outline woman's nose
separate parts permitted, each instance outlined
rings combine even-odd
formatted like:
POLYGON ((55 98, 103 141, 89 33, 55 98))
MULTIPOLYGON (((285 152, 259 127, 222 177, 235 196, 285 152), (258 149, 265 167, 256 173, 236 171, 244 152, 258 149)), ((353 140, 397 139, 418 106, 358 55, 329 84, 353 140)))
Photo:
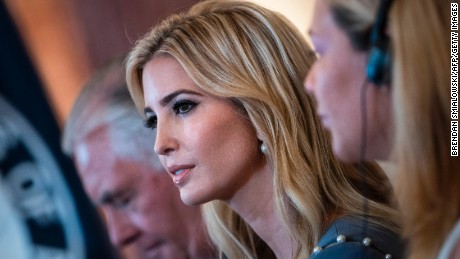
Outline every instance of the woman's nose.
POLYGON ((158 120, 157 122, 156 135, 154 150, 157 155, 167 155, 176 150, 177 150, 177 141, 175 137, 174 136, 174 129, 171 128, 171 123, 167 121, 162 121, 158 120))

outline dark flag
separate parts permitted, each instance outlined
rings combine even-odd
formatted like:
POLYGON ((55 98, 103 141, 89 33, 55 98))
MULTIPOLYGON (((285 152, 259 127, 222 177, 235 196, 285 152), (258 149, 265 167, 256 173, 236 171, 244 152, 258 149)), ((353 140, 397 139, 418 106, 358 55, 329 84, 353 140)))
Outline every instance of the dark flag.
MULTIPOLYGON (((108 259, 117 257, 111 246, 104 227, 96 211, 85 194, 72 162, 60 150, 60 131, 46 99, 40 82, 3 2, 0 5, 0 144, 0 193, 4 196, 0 201, 10 203, 5 205, 13 210, 14 220, 19 223, 29 255, 33 258, 69 258, 108 259)), ((8 238, 2 237, 0 231, 0 242, 8 242, 8 238)), ((8 244, 2 243, 2 249, 8 248, 8 244)))

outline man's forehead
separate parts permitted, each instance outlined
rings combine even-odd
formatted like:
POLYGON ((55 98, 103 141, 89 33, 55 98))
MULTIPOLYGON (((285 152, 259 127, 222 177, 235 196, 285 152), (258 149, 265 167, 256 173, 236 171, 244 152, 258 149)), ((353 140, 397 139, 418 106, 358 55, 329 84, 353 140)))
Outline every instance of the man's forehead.
POLYGON ((88 167, 89 170, 85 170, 82 172, 80 174, 84 186, 91 199, 96 205, 100 205, 105 196, 114 196, 117 194, 122 193, 128 189, 132 189, 136 181, 135 180, 134 174, 130 174, 125 172, 116 172, 113 170, 91 170, 91 167, 88 167))
POLYGON ((103 158, 99 159, 90 159, 89 166, 81 170, 79 170, 81 179, 82 179, 85 189, 95 204, 100 205, 105 196, 115 197, 117 194, 121 194, 139 187, 136 186, 143 180, 143 175, 142 170, 136 170, 136 164, 131 163, 128 161, 121 161, 119 160, 105 163, 103 158))
POLYGON ((110 150, 104 150, 96 140, 88 141, 82 141, 75 146, 75 161, 79 175, 83 183, 85 189, 94 203, 106 189, 110 189, 117 177, 114 171, 114 165, 113 158, 110 154, 110 150))
POLYGON ((87 145, 85 144, 87 143, 81 143, 77 145, 75 149, 75 158, 79 168, 80 166, 82 169, 87 167, 89 162, 89 150, 87 145))

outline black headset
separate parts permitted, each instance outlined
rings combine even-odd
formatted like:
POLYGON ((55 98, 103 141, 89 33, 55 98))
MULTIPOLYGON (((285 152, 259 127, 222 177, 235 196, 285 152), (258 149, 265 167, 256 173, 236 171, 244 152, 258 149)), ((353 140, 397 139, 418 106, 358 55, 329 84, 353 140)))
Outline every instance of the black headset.
MULTIPOLYGON (((370 82, 379 87, 389 82, 391 77, 391 62, 390 41, 389 37, 385 33, 387 23, 388 15, 392 0, 381 0, 377 13, 376 20, 370 31, 370 38, 369 36, 370 48, 368 62, 366 70, 366 79, 363 83, 361 95, 362 132, 360 148, 360 163, 359 172, 363 183, 368 181, 365 173, 364 164, 366 149, 366 135, 367 131, 366 108, 366 82, 370 82)), ((368 228, 369 206, 368 200, 363 195, 363 220, 364 222, 362 230, 363 237, 367 236, 368 228)), ((361 188, 366 191, 364 183, 361 188)))
POLYGON ((379 8, 377 12, 376 20, 370 31, 370 52, 366 72, 368 81, 373 83, 378 86, 380 86, 389 82, 391 77, 391 61, 390 44, 390 40, 385 31, 387 23, 388 15, 392 0, 381 0, 379 8))

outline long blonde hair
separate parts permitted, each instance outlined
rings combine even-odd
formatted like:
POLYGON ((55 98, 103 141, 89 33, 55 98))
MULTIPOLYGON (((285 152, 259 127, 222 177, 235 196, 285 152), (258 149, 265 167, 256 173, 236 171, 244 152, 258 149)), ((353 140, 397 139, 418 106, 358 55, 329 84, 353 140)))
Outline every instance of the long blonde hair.
MULTIPOLYGON (((445 238, 460 216, 460 159, 450 156, 450 78, 448 74, 450 70, 449 45, 450 25, 450 6, 446 1, 430 0, 420 0, 416 1, 393 1, 389 18, 389 29, 393 54, 391 91, 393 91, 396 132, 393 159, 397 164, 396 184, 395 189, 403 217, 404 234, 410 240, 410 258, 435 258, 439 251, 445 238)), ((355 28, 355 34, 365 34, 373 24, 376 9, 379 1, 360 1, 328 0, 332 7, 349 13, 355 18, 356 24, 341 24, 351 37, 355 28)))
MULTIPOLYGON (((374 196, 369 197, 369 217, 372 223, 397 231, 394 209, 390 207, 391 192, 387 179, 376 164, 368 164, 363 167, 368 180, 363 182, 359 170, 355 167, 338 162, 333 156, 326 131, 322 129, 315 113, 315 104, 305 92, 302 85, 303 79, 316 58, 302 34, 281 15, 249 2, 219 1, 206 1, 196 5, 187 13, 169 17, 138 41, 127 59, 127 78, 129 89, 138 108, 142 110, 144 106, 142 80, 143 67, 152 57, 166 55, 176 59, 199 88, 212 95, 232 100, 238 108, 242 109, 254 126, 258 134, 269 150, 268 160, 273 172, 276 208, 291 235, 296 248, 294 258, 307 258, 334 215, 351 215, 360 216, 363 212, 363 195, 358 187, 363 186, 374 196)), ((243 220, 222 201, 213 201, 204 206, 205 219, 212 239, 228 258, 269 258, 274 256, 266 245, 243 220)))

